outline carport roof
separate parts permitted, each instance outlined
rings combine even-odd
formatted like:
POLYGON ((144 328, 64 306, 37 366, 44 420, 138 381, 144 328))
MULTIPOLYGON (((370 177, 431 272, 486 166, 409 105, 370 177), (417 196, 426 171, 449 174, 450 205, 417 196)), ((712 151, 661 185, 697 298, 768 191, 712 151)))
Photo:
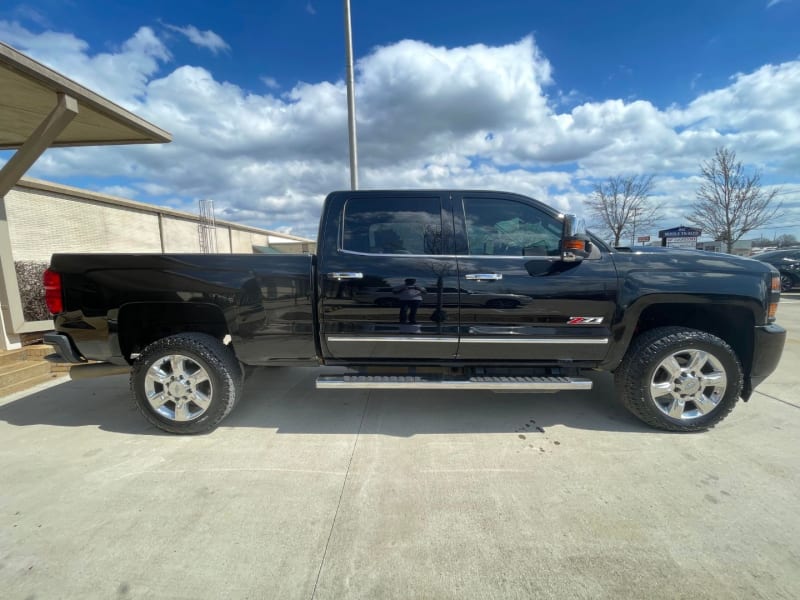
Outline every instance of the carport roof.
POLYGON ((78 101, 78 113, 49 146, 55 147, 93 145, 149 143, 163 143, 171 141, 170 134, 53 70, 30 58, 0 41, 0 149, 12 149, 21 147, 52 110, 56 103, 58 94, 65 94, 78 101))

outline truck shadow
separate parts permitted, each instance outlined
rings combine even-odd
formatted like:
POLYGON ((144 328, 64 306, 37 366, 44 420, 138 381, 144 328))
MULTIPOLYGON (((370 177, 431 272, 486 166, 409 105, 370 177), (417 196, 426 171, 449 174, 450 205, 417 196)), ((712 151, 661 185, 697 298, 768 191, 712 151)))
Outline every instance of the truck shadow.
MULTIPOLYGON (((484 391, 316 390, 314 384, 317 374, 336 372, 330 369, 288 368, 258 369, 246 383, 242 399, 231 415, 223 422, 222 427, 269 428, 279 433, 342 434, 361 433, 405 437, 421 434, 450 433, 538 433, 555 424, 578 429, 623 432, 655 432, 630 415, 615 399, 611 375, 603 373, 593 374, 594 388, 591 392, 561 392, 553 394, 496 394, 484 391)), ((67 382, 10 401, 0 407, 0 420, 15 426, 97 427, 106 431, 138 435, 168 435, 148 425, 129 398, 127 375, 67 382)))

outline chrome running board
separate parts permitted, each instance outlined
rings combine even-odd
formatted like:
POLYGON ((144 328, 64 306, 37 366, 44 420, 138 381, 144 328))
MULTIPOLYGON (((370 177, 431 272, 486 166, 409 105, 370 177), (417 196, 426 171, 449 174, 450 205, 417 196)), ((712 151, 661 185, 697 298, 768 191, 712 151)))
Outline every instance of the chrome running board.
POLYGON ((444 379, 431 376, 405 375, 338 375, 317 377, 316 384, 317 389, 468 389, 498 391, 511 391, 554 392, 564 390, 590 390, 593 382, 589 379, 568 377, 490 377, 480 376, 458 379, 444 379))

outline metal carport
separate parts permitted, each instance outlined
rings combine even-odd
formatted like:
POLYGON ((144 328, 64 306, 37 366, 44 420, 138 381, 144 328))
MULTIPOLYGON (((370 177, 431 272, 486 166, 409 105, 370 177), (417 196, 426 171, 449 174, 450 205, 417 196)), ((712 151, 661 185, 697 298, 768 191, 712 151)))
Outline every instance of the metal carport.
POLYGON ((60 147, 121 144, 166 143, 171 141, 170 134, 119 106, 5 44, 0 41, 0 150, 17 150, 0 170, 0 270, 2 274, 0 289, 0 327, 3 333, 0 346, 7 348, 17 346, 19 333, 42 331, 51 327, 50 321, 25 322, 20 301, 4 197, 43 153, 50 147, 60 147))

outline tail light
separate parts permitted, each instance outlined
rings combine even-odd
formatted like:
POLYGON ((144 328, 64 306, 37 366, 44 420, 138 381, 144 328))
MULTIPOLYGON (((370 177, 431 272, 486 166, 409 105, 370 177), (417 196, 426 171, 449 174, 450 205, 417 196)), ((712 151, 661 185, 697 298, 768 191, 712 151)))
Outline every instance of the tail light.
POLYGON ((781 288, 780 275, 776 273, 772 273, 771 284, 770 302, 768 306, 767 318, 768 322, 775 322, 776 317, 781 288))
POLYGON ((58 314, 64 311, 63 304, 61 274, 48 269, 44 272, 43 279, 45 294, 45 302, 50 313, 54 314, 58 314))

